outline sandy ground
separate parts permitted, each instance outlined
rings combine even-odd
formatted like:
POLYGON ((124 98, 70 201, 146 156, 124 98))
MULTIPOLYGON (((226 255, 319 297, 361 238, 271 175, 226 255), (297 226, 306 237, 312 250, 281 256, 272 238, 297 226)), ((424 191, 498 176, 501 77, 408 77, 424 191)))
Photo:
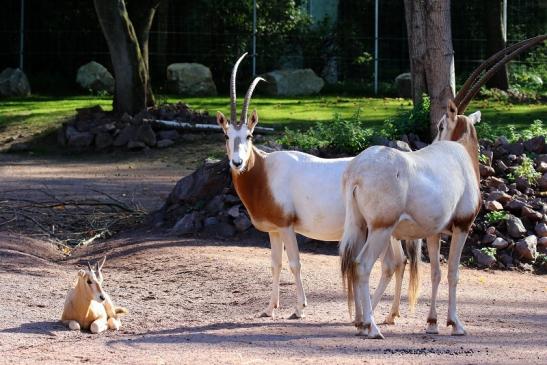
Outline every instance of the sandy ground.
MULTIPOLYGON (((370 340, 354 336, 355 330, 350 324, 344 295, 342 291, 335 245, 318 247, 313 245, 302 247, 303 272, 309 305, 304 320, 287 320, 295 300, 295 286, 285 263, 282 275, 281 306, 277 318, 257 318, 257 314, 268 304, 270 289, 269 250, 267 242, 216 241, 204 239, 174 238, 151 232, 130 232, 107 242, 99 242, 76 252, 66 259, 50 244, 39 239, 2 232, 0 228, 0 363, 54 364, 71 363, 157 364, 172 363, 212 363, 245 364, 282 363, 544 363, 547 358, 547 277, 515 272, 492 272, 462 269, 459 290, 459 313, 469 333, 467 337, 450 337, 450 329, 440 325, 441 335, 426 335, 424 331, 429 299, 429 265, 423 264, 422 294, 415 314, 409 313, 404 295, 401 317, 395 326, 382 326, 386 340, 370 340), (128 308, 131 312, 122 319, 122 330, 97 335, 66 330, 57 320, 61 314, 64 298, 79 268, 88 260, 94 260, 106 254, 108 258, 105 268, 105 288, 117 303, 128 308)), ((85 164, 70 159, 59 163, 45 159, 1 156, 0 188, 28 189, 45 184, 68 192, 83 186, 111 187, 115 194, 130 193, 146 207, 156 208, 180 176, 190 170, 168 159, 157 163, 156 159, 116 162, 88 160, 85 164)), ((447 282, 444 276, 440 287, 438 312, 440 324, 445 321, 447 306, 447 282)), ((388 311, 393 290, 391 286, 375 313, 380 322, 388 311)), ((373 283, 379 279, 379 270, 374 268, 373 283)))

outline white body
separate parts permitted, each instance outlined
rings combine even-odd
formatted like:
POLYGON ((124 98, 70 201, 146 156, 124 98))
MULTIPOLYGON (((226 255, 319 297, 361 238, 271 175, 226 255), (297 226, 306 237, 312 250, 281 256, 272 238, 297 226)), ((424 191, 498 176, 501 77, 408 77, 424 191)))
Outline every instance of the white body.
POLYGON ((342 274, 356 282, 356 298, 362 302, 364 319, 363 327, 368 330, 369 338, 383 338, 373 319, 369 290, 369 277, 373 264, 389 244, 391 236, 401 239, 414 239, 426 236, 432 269, 432 294, 427 333, 437 333, 436 295, 440 279, 439 252, 440 233, 452 233, 449 261, 449 303, 447 324, 452 325, 452 335, 462 335, 466 332, 456 313, 456 290, 459 262, 468 231, 480 207, 480 198, 478 164, 478 142, 473 124, 480 119, 480 113, 467 117, 457 115, 457 108, 451 103, 447 115, 439 123, 439 135, 433 144, 418 151, 405 153, 387 147, 372 147, 364 151, 349 164, 344 176, 346 205, 347 209, 344 235, 339 249, 344 260, 354 260, 355 266, 342 266, 342 274), (366 236, 366 242, 354 258, 355 248, 366 236))

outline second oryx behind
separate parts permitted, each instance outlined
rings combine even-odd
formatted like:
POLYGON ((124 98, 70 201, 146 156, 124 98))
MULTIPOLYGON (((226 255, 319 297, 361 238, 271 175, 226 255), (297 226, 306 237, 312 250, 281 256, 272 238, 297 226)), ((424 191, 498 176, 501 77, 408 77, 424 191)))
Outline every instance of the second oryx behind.
MULTIPOLYGON (((275 308, 279 307, 279 283, 282 260, 283 246, 287 253, 290 269, 295 278, 297 291, 297 303, 291 318, 302 318, 307 303, 301 277, 301 267, 296 233, 315 239, 326 241, 339 241, 343 233, 345 214, 345 205, 342 190, 342 175, 351 158, 324 159, 298 151, 280 151, 266 153, 256 148, 252 141, 254 129, 258 122, 258 115, 255 109, 249 117, 248 110, 253 90, 262 79, 258 77, 253 80, 245 96, 239 122, 236 111, 236 90, 235 85, 238 66, 246 54, 236 61, 232 72, 230 86, 231 110, 230 119, 226 118, 221 112, 217 112, 217 121, 225 135, 227 152, 234 186, 248 213, 254 226, 261 231, 268 232, 271 245, 271 265, 273 280, 270 304, 262 311, 261 316, 273 316, 275 308)), ((400 242, 393 239, 384 253, 382 263, 382 278, 373 300, 377 304, 392 276, 396 272, 396 292, 390 313, 386 319, 386 323, 394 323, 394 318, 399 315, 399 306, 401 286, 406 260, 400 242)), ((413 245, 421 245, 421 241, 411 241, 412 263, 409 295, 411 303, 415 301, 418 279, 417 260, 421 251, 413 245)), ((360 302, 356 301, 357 323, 362 323, 360 302)))

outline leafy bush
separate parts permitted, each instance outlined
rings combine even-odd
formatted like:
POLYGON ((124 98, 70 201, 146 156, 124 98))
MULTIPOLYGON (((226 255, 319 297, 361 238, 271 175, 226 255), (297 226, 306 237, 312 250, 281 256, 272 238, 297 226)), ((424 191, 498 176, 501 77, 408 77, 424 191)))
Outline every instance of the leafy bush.
POLYGON ((404 134, 413 133, 419 136, 421 140, 425 141, 430 140, 430 124, 429 120, 430 104, 430 99, 425 93, 422 97, 421 102, 410 111, 402 112, 393 117, 388 119, 384 122, 384 126, 380 132, 383 137, 390 139, 397 139, 404 134))
POLYGON ((541 173, 537 172, 534 168, 532 159, 526 156, 523 156, 522 162, 513 172, 508 175, 508 180, 513 181, 520 177, 524 178, 531 184, 535 184, 540 177, 541 177, 541 173))
POLYGON ((516 89, 520 89, 545 93, 547 92, 547 44, 544 43, 535 47, 528 55, 523 63, 511 63, 509 66, 509 80, 512 87, 516 89))
POLYGON ((503 211, 494 211, 487 213, 485 216, 487 223, 492 224, 497 223, 508 218, 508 216, 507 212, 503 211))
POLYGON ((510 125, 494 127, 493 125, 485 121, 480 123, 475 126, 479 138, 493 141, 500 136, 504 136, 511 142, 516 142, 520 140, 528 140, 534 137, 541 136, 547 137, 547 128, 544 127, 542 120, 535 120, 530 127, 519 132, 514 125, 510 125))
POLYGON ((488 247, 484 247, 480 249, 481 252, 486 255, 490 257, 495 259, 495 256, 497 252, 497 249, 495 248, 488 247))
POLYGON ((360 152, 372 143, 372 139, 374 134, 373 130, 364 126, 360 119, 360 109, 349 119, 345 119, 336 113, 332 122, 318 124, 318 125, 305 131, 296 131, 286 128, 284 134, 277 142, 288 148, 296 148, 308 151, 315 148, 326 149, 341 153, 356 154, 360 152))

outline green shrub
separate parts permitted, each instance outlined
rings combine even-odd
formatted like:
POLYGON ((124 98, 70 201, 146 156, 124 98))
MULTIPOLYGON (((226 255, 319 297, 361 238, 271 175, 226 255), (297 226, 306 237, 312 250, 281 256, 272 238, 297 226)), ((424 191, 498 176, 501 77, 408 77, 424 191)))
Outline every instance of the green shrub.
POLYGON ((419 136, 421 140, 426 141, 430 140, 430 124, 429 120, 430 104, 430 99, 425 93, 422 97, 421 102, 410 111, 401 112, 395 116, 386 120, 383 127, 379 133, 384 137, 390 139, 399 139, 401 135, 411 133, 413 133, 419 136))
POLYGON ((492 224, 499 222, 508 218, 508 216, 507 212, 503 211, 493 211, 486 214, 485 217, 487 223, 492 224))
POLYGON ((495 248, 488 247, 484 247, 480 249, 481 252, 486 255, 490 257, 495 259, 495 256, 497 252, 497 249, 495 248))
POLYGON ((519 177, 525 178, 530 184, 535 184, 540 177, 541 177, 541 173, 537 172, 534 168, 532 159, 527 156, 523 156, 522 162, 513 172, 508 175, 508 179, 511 181, 515 181, 519 177))
POLYGON ((478 135, 480 139, 487 139, 493 141, 499 137, 504 136, 511 142, 516 142, 520 140, 528 140, 534 137, 541 136, 547 137, 547 128, 544 127, 542 120, 535 120, 530 127, 518 132, 516 127, 510 124, 505 126, 495 127, 491 124, 485 121, 480 123, 475 126, 478 135))

